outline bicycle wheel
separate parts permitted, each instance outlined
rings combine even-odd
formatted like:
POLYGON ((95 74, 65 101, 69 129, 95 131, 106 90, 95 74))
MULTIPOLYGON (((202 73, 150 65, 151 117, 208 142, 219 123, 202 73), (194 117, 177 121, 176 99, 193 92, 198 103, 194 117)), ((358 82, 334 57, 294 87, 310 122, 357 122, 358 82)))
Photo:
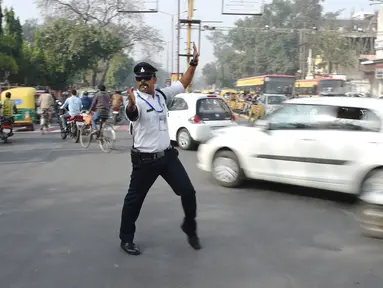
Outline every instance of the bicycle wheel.
POLYGON ((113 134, 115 140, 115 132, 111 125, 107 124, 104 126, 103 126, 100 132, 100 136, 98 140, 101 150, 106 153, 109 153, 113 147, 113 134))
MULTIPOLYGON (((103 131, 106 131, 111 143, 111 149, 115 149, 116 139, 116 133, 113 125, 109 124, 106 124, 104 127, 105 130, 103 131)), ((105 134, 104 132, 104 136, 105 138, 105 134)))
POLYGON ((87 148, 89 147, 93 137, 94 136, 90 133, 92 132, 91 125, 87 124, 85 124, 81 127, 80 132, 80 143, 82 147, 87 148))

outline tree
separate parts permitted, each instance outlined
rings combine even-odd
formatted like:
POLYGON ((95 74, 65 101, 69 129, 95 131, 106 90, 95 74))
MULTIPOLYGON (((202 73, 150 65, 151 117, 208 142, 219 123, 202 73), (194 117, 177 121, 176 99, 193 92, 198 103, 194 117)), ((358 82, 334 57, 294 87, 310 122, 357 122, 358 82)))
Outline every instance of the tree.
MULTIPOLYGON (((131 14, 127 17, 118 12, 117 1, 113 0, 37 0, 38 5, 47 16, 53 14, 70 21, 81 22, 86 25, 95 27, 111 35, 119 37, 119 41, 125 49, 131 50, 135 44, 151 45, 151 54, 163 50, 163 42, 157 30, 150 27, 146 26, 140 14, 131 14)), ((91 67, 92 75, 91 83, 95 85, 100 72, 101 73, 100 82, 104 82, 110 66, 109 62, 116 52, 112 55, 108 51, 107 56, 104 52, 99 57, 99 61, 91 67)), ((134 0, 120 0, 120 3, 128 10, 139 4, 134 0)), ((104 47, 109 46, 110 50, 116 48, 109 45, 104 45, 104 47)), ((120 51, 116 49, 117 53, 120 51)))
POLYGON ((208 85, 215 85, 217 82, 217 68, 215 63, 213 62, 212 62, 205 65, 202 70, 203 75, 205 79, 205 83, 208 85))
POLYGON ((322 58, 324 63, 328 68, 328 73, 332 73, 340 66, 347 68, 354 67, 357 59, 356 51, 351 47, 350 42, 336 31, 332 30, 327 26, 324 30, 317 34, 314 44, 313 50, 315 55, 320 55, 322 58))
POLYGON ((31 43, 34 41, 35 35, 39 28, 43 28, 39 25, 38 24, 38 20, 36 19, 27 19, 22 26, 24 40, 30 43, 31 43))
POLYGON ((110 67, 107 74, 105 83, 107 87, 113 87, 117 89, 122 89, 131 85, 134 81, 133 69, 134 65, 134 60, 127 55, 122 53, 113 57, 110 62, 110 67))
POLYGON ((2 5, 2 0, 0 0, 0 35, 3 34, 2 24, 3 20, 2 5))
POLYGON ((53 79, 55 86, 65 86, 69 84, 68 81, 75 75, 92 68, 101 60, 111 58, 114 54, 118 53, 122 50, 119 40, 119 38, 104 30, 101 30, 96 27, 88 25, 82 22, 70 22, 65 19, 59 19, 47 24, 41 34, 42 40, 40 43, 41 47, 43 48, 54 74, 53 79))

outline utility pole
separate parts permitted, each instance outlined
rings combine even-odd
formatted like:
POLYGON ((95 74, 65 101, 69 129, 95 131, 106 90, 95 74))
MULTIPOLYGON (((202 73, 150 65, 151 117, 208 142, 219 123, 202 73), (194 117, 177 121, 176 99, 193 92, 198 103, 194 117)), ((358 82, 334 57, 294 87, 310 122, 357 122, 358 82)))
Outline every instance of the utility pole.
POLYGON ((192 25, 191 21, 193 17, 194 5, 194 0, 188 0, 188 21, 189 19, 187 34, 187 64, 188 66, 190 62, 191 48, 191 41, 192 25))
POLYGON ((174 15, 172 15, 171 18, 171 24, 172 28, 171 33, 171 39, 172 37, 171 42, 171 68, 169 72, 172 73, 174 72, 174 43, 175 45, 174 40, 174 15))
POLYGON ((307 43, 306 38, 306 31, 305 29, 301 29, 300 31, 299 29, 299 61, 302 79, 304 79, 306 76, 306 64, 307 60, 306 51, 306 47, 307 43))
POLYGON ((177 68, 177 80, 179 80, 180 66, 180 47, 181 29, 180 17, 181 13, 181 0, 178 0, 178 15, 177 32, 177 68))

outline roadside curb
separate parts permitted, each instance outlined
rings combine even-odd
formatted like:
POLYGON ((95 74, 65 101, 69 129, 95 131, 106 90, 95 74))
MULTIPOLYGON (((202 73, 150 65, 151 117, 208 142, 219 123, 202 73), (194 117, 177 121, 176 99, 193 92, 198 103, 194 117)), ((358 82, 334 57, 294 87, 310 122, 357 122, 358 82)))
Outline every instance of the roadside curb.
MULTIPOLYGON (((18 134, 24 134, 37 133, 41 133, 40 128, 35 127, 37 128, 33 131, 25 130, 22 129, 18 130, 13 131, 18 134)), ((117 132, 122 132, 129 131, 129 125, 122 125, 120 126, 114 126, 114 130, 117 132)), ((46 130, 47 135, 48 134, 55 133, 61 133, 61 131, 59 127, 53 127, 46 130)))

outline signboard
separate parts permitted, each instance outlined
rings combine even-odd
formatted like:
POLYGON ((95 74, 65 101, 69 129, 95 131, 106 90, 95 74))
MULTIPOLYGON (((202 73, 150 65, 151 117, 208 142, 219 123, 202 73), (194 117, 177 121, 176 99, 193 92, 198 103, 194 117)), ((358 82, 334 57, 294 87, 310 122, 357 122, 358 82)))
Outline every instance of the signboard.
POLYGON ((383 64, 377 64, 376 66, 375 73, 376 79, 383 79, 383 64))
POLYGON ((262 15, 264 11, 264 0, 222 0, 222 14, 225 15, 262 15))
POLYGON ((183 75, 183 73, 181 73, 179 74, 179 78, 177 78, 177 73, 172 73, 171 76, 171 82, 175 82, 179 80, 183 75))
POLYGON ((157 13, 158 11, 158 0, 137 0, 129 1, 121 0, 117 0, 117 11, 120 13, 157 13))

